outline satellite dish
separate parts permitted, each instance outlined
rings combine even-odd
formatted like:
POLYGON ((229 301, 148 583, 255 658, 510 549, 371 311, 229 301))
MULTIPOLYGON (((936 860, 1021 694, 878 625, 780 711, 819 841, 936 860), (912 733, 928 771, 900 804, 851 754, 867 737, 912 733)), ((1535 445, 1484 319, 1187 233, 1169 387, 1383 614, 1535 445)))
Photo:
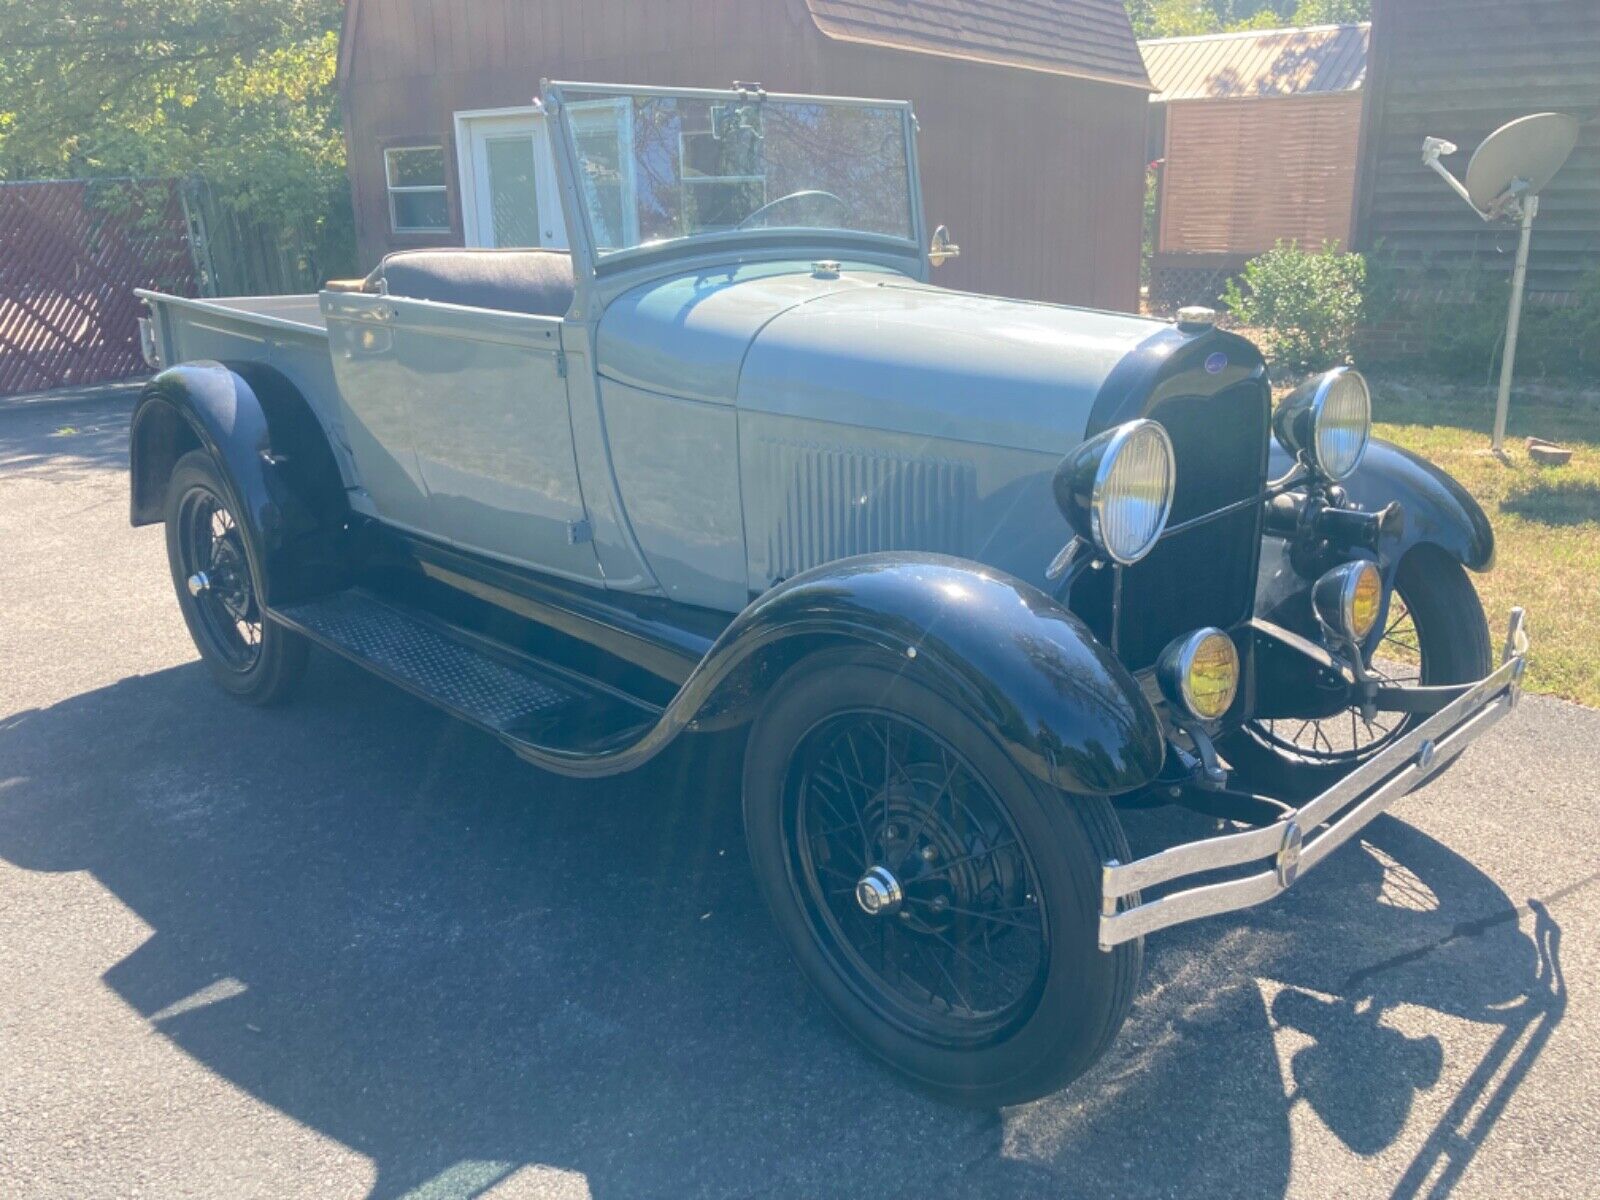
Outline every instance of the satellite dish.
POLYGON ((1579 122, 1572 115, 1547 112, 1520 117, 1504 125, 1488 136, 1475 151, 1466 170, 1464 184, 1470 204, 1481 211, 1493 211, 1502 205, 1514 183, 1522 181, 1524 194, 1539 194, 1551 180, 1570 155, 1578 140, 1579 122))
POLYGON ((1520 222, 1520 238, 1515 262, 1491 449, 1502 455, 1533 221, 1539 210, 1539 194, 1567 160, 1577 142, 1580 122, 1569 114, 1545 112, 1517 118, 1496 130, 1481 143, 1469 162, 1464 183, 1454 177, 1440 161, 1442 155, 1455 153, 1457 146, 1439 137, 1424 137, 1423 164, 1437 173, 1485 222, 1508 216, 1520 222))

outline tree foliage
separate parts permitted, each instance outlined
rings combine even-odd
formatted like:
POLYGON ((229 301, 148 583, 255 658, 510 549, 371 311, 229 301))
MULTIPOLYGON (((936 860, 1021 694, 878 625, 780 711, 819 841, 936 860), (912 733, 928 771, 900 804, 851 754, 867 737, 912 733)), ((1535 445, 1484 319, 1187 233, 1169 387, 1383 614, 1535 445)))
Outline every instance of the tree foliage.
POLYGON ((1370 0, 1124 0, 1136 35, 1141 38, 1187 36, 1241 30, 1358 22, 1370 19, 1370 0))
POLYGON ((335 0, 0 0, 0 178, 203 175, 221 203, 250 219, 321 231, 349 204, 334 76, 342 5, 335 0))

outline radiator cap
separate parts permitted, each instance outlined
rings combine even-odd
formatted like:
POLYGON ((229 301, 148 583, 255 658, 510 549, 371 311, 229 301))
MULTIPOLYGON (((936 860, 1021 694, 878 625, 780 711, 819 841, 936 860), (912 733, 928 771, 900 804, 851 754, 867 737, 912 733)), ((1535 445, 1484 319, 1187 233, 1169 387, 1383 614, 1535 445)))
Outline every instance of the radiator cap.
POLYGON ((1215 325, 1217 315, 1216 310, 1208 307, 1195 305, 1180 308, 1177 314, 1177 325, 1180 330, 1189 331, 1198 331, 1211 328, 1215 325))

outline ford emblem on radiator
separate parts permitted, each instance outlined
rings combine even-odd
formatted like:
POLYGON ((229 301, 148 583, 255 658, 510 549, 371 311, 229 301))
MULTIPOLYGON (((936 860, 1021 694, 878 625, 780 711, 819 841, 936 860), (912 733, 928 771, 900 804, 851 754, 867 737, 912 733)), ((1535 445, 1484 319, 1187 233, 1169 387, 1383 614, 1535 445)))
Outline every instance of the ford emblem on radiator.
POLYGON ((1214 352, 1205 359, 1204 366, 1205 371, 1210 374, 1218 374, 1225 368, 1228 362, 1226 354, 1222 352, 1214 352))

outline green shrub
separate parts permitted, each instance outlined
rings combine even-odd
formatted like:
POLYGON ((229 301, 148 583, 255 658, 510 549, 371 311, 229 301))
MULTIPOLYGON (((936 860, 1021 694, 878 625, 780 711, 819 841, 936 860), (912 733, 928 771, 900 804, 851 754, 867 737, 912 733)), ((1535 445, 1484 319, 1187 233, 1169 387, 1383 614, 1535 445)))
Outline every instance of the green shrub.
POLYGON ((1317 253, 1304 250, 1294 243, 1279 242, 1274 249, 1246 263, 1241 280, 1230 280, 1222 298, 1238 322, 1260 330, 1265 354, 1276 368, 1292 372, 1322 369, 1348 360, 1354 334, 1362 313, 1365 261, 1360 254, 1341 253, 1335 244, 1317 253))

